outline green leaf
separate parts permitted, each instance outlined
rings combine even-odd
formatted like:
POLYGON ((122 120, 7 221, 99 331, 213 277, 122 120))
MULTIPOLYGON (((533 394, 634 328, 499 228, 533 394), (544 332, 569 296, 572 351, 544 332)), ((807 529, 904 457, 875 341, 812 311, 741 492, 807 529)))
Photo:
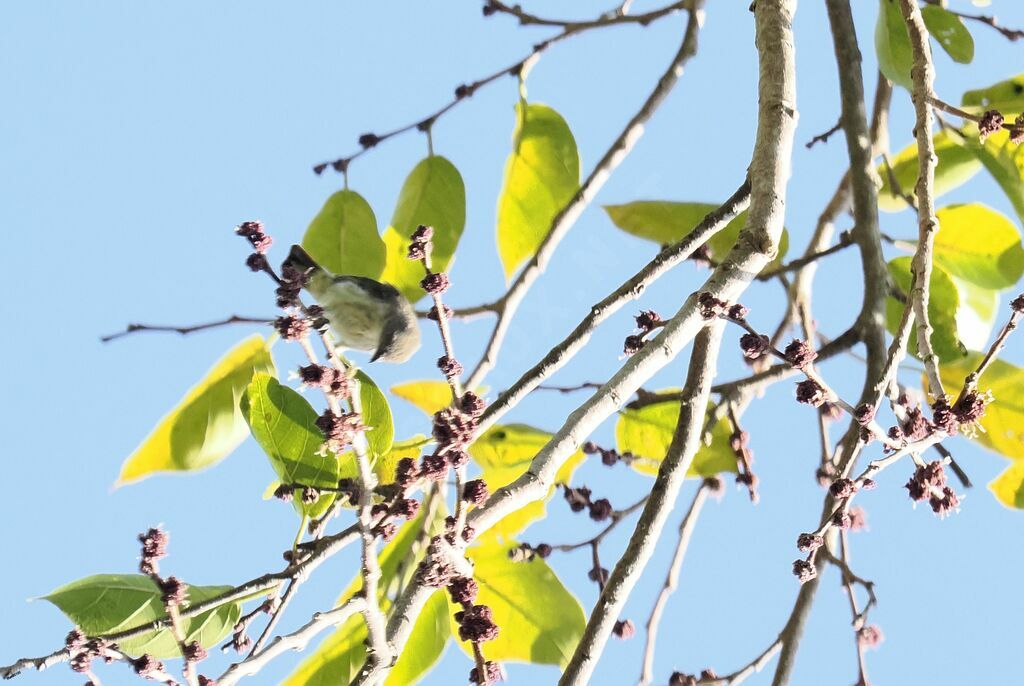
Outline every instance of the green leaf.
POLYGON ((972 152, 991 175, 1009 199, 1020 221, 1024 223, 1024 147, 1009 142, 1009 132, 1004 129, 992 135, 982 145, 976 135, 967 139, 964 144, 965 148, 972 152))
POLYGON ((1004 215, 980 203, 952 205, 938 210, 936 214, 940 228, 935 237, 935 261, 953 276, 970 282, 982 288, 1003 289, 1014 285, 1024 273, 1024 248, 1021 243, 1021 237, 1015 225, 1004 215))
POLYGON ((238 401, 256 371, 274 373, 274 365, 266 341, 256 334, 233 348, 212 367, 199 383, 191 389, 173 410, 164 417, 153 431, 123 464, 116 486, 136 481, 158 472, 200 470, 217 463, 233 451, 248 435, 245 421, 238 407, 238 401))
POLYGON ((434 380, 423 380, 406 382, 392 386, 390 389, 393 394, 410 403, 430 416, 451 404, 452 400, 451 388, 446 381, 434 380))
MULTIPOLYGON (((1001 359, 995 359, 978 381, 979 391, 991 391, 994 401, 986 407, 985 416, 979 421, 985 431, 977 433, 975 440, 983 446, 1012 459, 1024 458, 1024 370, 1001 359)), ((966 376, 976 369, 981 359, 981 353, 972 353, 957 362, 945 363, 940 366, 940 374, 946 389, 953 393, 962 386, 966 376)))
POLYGON ((372 209, 365 199, 357 193, 346 189, 332 194, 309 226, 302 240, 302 245, 318 263, 332 273, 363 276, 378 279, 383 271, 385 264, 385 245, 378 232, 376 219, 372 209))
MULTIPOLYGON (((940 130, 932 137, 937 159, 935 174, 934 195, 937 197, 960 186, 971 178, 980 170, 982 165, 976 154, 962 144, 952 135, 940 130)), ((902 192, 909 196, 914 197, 919 167, 917 147, 915 142, 902 150, 891 160, 893 174, 902 192)), ((888 212, 895 212, 907 209, 908 205, 901 196, 893 194, 888 171, 884 162, 876 169, 883 183, 879 193, 879 208, 888 212)))
POLYGON ((961 102, 963 108, 975 114, 979 114, 991 109, 995 109, 1001 112, 1011 122, 1014 116, 1024 112, 1024 73, 1023 73, 987 87, 968 91, 964 93, 961 102))
MULTIPOLYGON (((494 426, 478 438, 469 448, 470 453, 482 470, 482 476, 491 491, 507 485, 526 472, 535 456, 552 438, 551 434, 529 426, 520 424, 494 426)), ((534 522, 545 517, 546 501, 554 491, 553 486, 545 499, 532 502, 503 518, 484 535, 498 539, 510 539, 534 522)), ((584 459, 583 452, 577 451, 563 465, 556 475, 554 483, 568 483, 573 472, 584 459)))
POLYGON ((356 374, 360 390, 359 395, 362 415, 364 424, 368 427, 367 436, 372 458, 378 460, 389 453, 394 439, 394 422, 388 401, 384 393, 371 378, 363 370, 358 370, 356 374))
MULTIPOLYGON (((283 682, 283 686, 333 686, 350 683, 363 665, 366 655, 366 630, 363 618, 357 615, 340 626, 314 651, 308 655, 294 672, 283 682)), ((446 592, 442 589, 432 595, 415 623, 405 649, 385 682, 386 686, 410 686, 424 676, 440 657, 450 635, 446 592)), ((421 531, 423 513, 401 528, 395 538, 382 548, 379 558, 381 569, 380 601, 385 612, 391 608, 387 593, 394 592, 400 579, 407 584, 416 564, 406 564, 421 531)), ((338 600, 339 605, 354 596, 362 587, 362 578, 357 576, 338 600)), ((444 513, 442 507, 429 530, 433 534, 439 529, 444 513)))
POLYGON ((1024 461, 1018 460, 1010 464, 996 479, 989 483, 988 487, 999 502, 1007 507, 1017 509, 1024 509, 1024 461))
POLYGON ((886 77, 895 84, 911 90, 913 86, 911 76, 913 56, 906 25, 896 0, 880 0, 880 7, 875 30, 875 46, 878 59, 879 68, 886 77))
POLYGON ((975 48, 973 37, 969 31, 958 16, 940 6, 927 4, 921 8, 922 17, 929 33, 955 62, 966 64, 973 60, 975 48))
POLYGON ((442 156, 431 156, 420 161, 407 177, 401 190, 391 222, 383 237, 387 254, 386 264, 381 279, 399 289, 413 303, 425 295, 419 284, 424 276, 423 265, 406 258, 411 235, 420 224, 434 227, 432 264, 434 271, 446 271, 451 262, 465 225, 466 201, 463 179, 454 165, 442 156))
MULTIPOLYGON (((930 322, 933 328, 931 343, 939 359, 943 362, 962 358, 968 351, 959 339, 956 317, 960 302, 960 294, 950 275, 940 265, 934 265, 930 281, 928 310, 930 322)), ((888 271, 896 286, 905 297, 909 297, 912 279, 910 268, 912 257, 900 257, 888 262, 888 271)), ((902 316, 904 305, 893 297, 887 297, 886 307, 887 327, 890 333, 895 333, 902 316)), ((917 323, 912 327, 908 349, 913 355, 918 355, 917 338, 917 323)))
POLYGON ((998 312, 999 296, 996 291, 980 287, 969 282, 952 277, 960 296, 960 306, 956 313, 957 329, 962 342, 968 349, 978 350, 984 347, 993 329, 998 312))
MULTIPOLYGON (((77 626, 89 636, 102 636, 147 624, 166 617, 159 589, 150 577, 136 574, 100 574, 77 580, 55 590, 43 598, 56 606, 77 626)), ((209 649, 228 635, 241 615, 242 605, 237 602, 223 605, 193 617, 183 619, 186 641, 197 641, 209 649)), ((152 632, 117 642, 120 649, 132 656, 148 653, 159 659, 180 656, 177 644, 169 630, 152 632)), ((231 590, 231 586, 188 586, 188 603, 198 603, 215 597, 231 590)))
MULTIPOLYGON (((646 201, 642 200, 619 205, 607 205, 603 207, 616 227, 630 234, 663 245, 675 243, 693 231, 706 215, 720 206, 712 203, 659 201, 646 201)), ((735 243, 746 222, 747 212, 743 211, 706 243, 713 259, 719 261, 724 259, 735 243)), ((784 229, 780 240, 779 253, 768 268, 778 266, 787 252, 789 240, 788 231, 784 229)))
POLYGON ((551 227, 553 219, 569 202, 579 187, 580 163, 575 140, 566 122, 556 111, 546 105, 520 103, 516 106, 517 122, 513 137, 513 150, 506 163, 503 188, 498 200, 497 219, 497 238, 499 253, 506 277, 510 278, 524 261, 533 256, 551 227))
MULTIPOLYGON (((637 471, 644 474, 656 475, 670 445, 680 413, 680 401, 674 400, 647 405, 638 409, 623 408, 616 425, 617 450, 620 454, 630 453, 637 459, 630 464, 637 471)), ((713 426, 710 445, 702 445, 695 456, 687 475, 693 477, 708 477, 723 472, 737 472, 736 457, 729 445, 731 430, 728 420, 723 418, 713 426)), ((658 394, 677 394, 679 389, 662 389, 658 394)), ((709 410, 714 408, 713 404, 709 404, 709 410)))
MULTIPOLYGON (((242 411, 254 437, 268 456, 271 465, 281 482, 289 484, 301 484, 319 488, 337 487, 339 477, 339 457, 321 449, 325 438, 315 423, 318 414, 299 393, 281 384, 272 376, 262 373, 255 375, 240 403, 242 411)), ((292 500, 297 510, 313 518, 321 516, 333 503, 334 493, 325 493, 314 503, 306 506, 299 497, 292 500)))
MULTIPOLYGON (((484 645, 484 653, 488 660, 503 661, 524 661, 537 664, 567 665, 585 627, 584 613, 578 601, 564 586, 543 559, 536 558, 529 562, 517 563, 510 560, 507 552, 517 544, 491 544, 472 547, 467 553, 475 566, 474 577, 480 586, 477 602, 492 608, 494 621, 500 628, 499 636, 484 645)), ((464 651, 472 655, 470 644, 459 641, 464 651)), ((457 636, 458 629, 453 620, 452 634, 457 636)))

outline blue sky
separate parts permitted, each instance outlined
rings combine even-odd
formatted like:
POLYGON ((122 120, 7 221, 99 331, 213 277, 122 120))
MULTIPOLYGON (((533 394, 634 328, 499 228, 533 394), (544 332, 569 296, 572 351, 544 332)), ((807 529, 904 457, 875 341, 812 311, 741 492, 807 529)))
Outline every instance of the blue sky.
MULTIPOLYGON (((3 358, 7 389, 0 417, 8 488, 1 502, 0 663, 52 650, 69 628, 55 608, 28 599, 84 575, 135 569, 138 532, 160 522, 172 533, 170 570, 194 583, 233 583, 275 567, 296 525, 285 508, 259 498, 273 473, 252 441, 206 474, 160 478, 112 491, 119 464, 181 395, 246 329, 230 329, 182 338, 154 333, 103 345, 97 339, 131 321, 181 323, 273 311, 270 288, 241 265, 246 251, 230 229, 241 220, 260 217, 281 245, 296 241, 341 177, 312 175, 311 164, 353 151, 357 135, 408 123, 447 101, 453 88, 517 60, 549 31, 519 28, 508 17, 480 18, 480 2, 376 2, 6 2, 0 9, 0 83, 3 89, 0 221, 6 240, 3 358)), ((875 683, 976 682, 979 671, 996 684, 1017 676, 1022 602, 1015 572, 1024 564, 1021 514, 1001 508, 984 487, 1008 462, 959 438, 949 444, 976 483, 959 514, 941 522, 905 496, 906 467, 893 468, 863 500, 872 530, 854 538, 857 569, 877 582, 885 644, 868 658, 875 683)), ((673 669, 729 671, 757 654, 780 630, 798 588, 789 570, 795 536, 815 522, 822 496, 810 477, 818 454, 814 414, 791 403, 791 385, 782 383, 746 413, 763 497, 756 508, 730 486, 724 499, 706 508, 662 631, 657 667, 663 682, 673 669)), ((639 199, 720 201, 739 184, 748 162, 756 121, 756 57, 748 3, 711 0, 699 55, 597 202, 616 203, 639 199)), ((677 16, 643 29, 633 26, 595 31, 551 49, 529 75, 529 97, 557 108, 573 128, 586 172, 650 90, 677 47, 685 17, 677 16)), ((654 247, 620 233, 596 205, 581 218, 524 304, 488 385, 502 390, 567 332, 591 305, 651 257, 654 247)), ((468 188, 467 226, 452 274, 451 304, 470 305, 498 295, 504 286, 494 244, 494 210, 514 119, 515 81, 505 79, 481 91, 435 126, 434 149, 458 165, 468 188)), ((842 139, 806 151, 801 143, 833 125, 838 113, 835 65, 822 2, 802 2, 796 15, 799 125, 786 224, 799 251, 846 164, 842 139)), ((822 583, 792 684, 853 684, 856 672, 845 597, 833 573, 822 583)), ((383 145, 353 164, 350 186, 369 199, 383 227, 405 175, 426 153, 425 139, 414 133, 383 145)), ((982 26, 971 26, 978 48, 974 64, 961 67, 939 53, 937 91, 945 100, 1023 71, 1024 49, 982 26)), ((839 334, 860 304, 859 263, 849 251, 831 258, 819 272, 814 311, 825 334, 839 334)), ((557 378, 558 384, 603 379, 615 369, 634 308, 625 308, 557 378)), ((297 599, 282 626, 297 627, 349 580, 354 560, 347 556, 328 565, 297 599)), ((577 478, 618 505, 632 503, 650 483, 645 478, 587 463, 577 478)), ((631 684, 638 673, 642 640, 609 643, 593 684, 631 684)), ((550 430, 583 398, 537 393, 508 418, 550 430)), ((651 288, 641 304, 669 314, 704 276, 686 264, 651 288)), ((590 527, 555 501, 552 519, 527 532, 527 541, 569 542, 590 536, 590 527)), ((424 350, 405 366, 372 368, 381 385, 434 376, 440 343, 426 333, 424 350)), ((641 624, 661 581, 673 544, 665 540, 625 613, 641 624)), ((587 609, 596 598, 584 552, 550 561, 587 609)), ((775 323, 784 304, 776 284, 760 284, 745 299, 757 326, 775 323)), ((981 201, 1013 217, 1012 208, 992 181, 980 175, 943 201, 981 201)), ((874 84, 873 2, 856 2, 869 93, 874 84)), ((891 124, 894 150, 909 143, 914 119, 906 92, 895 93, 891 124)), ((860 363, 845 357, 824 367, 830 381, 849 396, 860 388, 860 363)), ((463 683, 470 663, 451 648, 427 684, 463 683)), ((606 6, 581 0, 530 4, 539 14, 592 16, 606 6)), ((474 361, 489 327, 479 322, 456 327, 457 351, 474 361)), ((400 436, 425 431, 423 415, 397 400, 394 407, 400 436)), ((554 668, 509 665, 512 682, 553 683, 554 668)), ((906 213, 882 216, 883 231, 911 237, 915 219, 906 213)), ((994 8, 1007 25, 1024 26, 1024 6, 997 0, 994 8)), ((651 382, 651 388, 679 385, 686 366, 680 358, 651 382)), ((74 678, 62 669, 19 677, 26 684, 63 684, 74 678)), ((269 683, 287 674, 300 657, 289 656, 253 683, 269 683)), ((725 356, 721 380, 745 373, 737 354, 725 356)), ((128 682, 122 669, 106 671, 105 685, 128 682)), ((1024 364, 1021 340, 1015 340, 1005 357, 1024 364)), ((625 532, 610 539, 606 560, 623 544, 625 532)), ((611 444, 612 421, 595 438, 611 444)))

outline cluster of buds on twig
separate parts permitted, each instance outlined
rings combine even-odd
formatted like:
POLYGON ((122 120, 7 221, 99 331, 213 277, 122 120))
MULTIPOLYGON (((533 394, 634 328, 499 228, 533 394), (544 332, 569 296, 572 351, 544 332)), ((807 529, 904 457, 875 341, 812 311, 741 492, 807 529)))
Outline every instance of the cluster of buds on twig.
MULTIPOLYGON (((150 577, 156 585, 160 592, 161 601, 168 616, 172 618, 172 625, 180 608, 187 602, 189 593, 188 584, 173 576, 163 577, 159 571, 159 560, 166 556, 169 538, 166 532, 158 528, 151 528, 137 537, 141 545, 140 571, 150 577)), ((161 681, 168 684, 177 683, 167 674, 164 664, 146 653, 132 661, 131 665, 135 672, 142 677, 161 681)), ((180 648, 187 670, 191 669, 192 665, 206 659, 208 651, 197 641, 181 642, 180 648)))
POLYGON ((665 326, 666 322, 662 319, 658 313, 652 310, 646 310, 635 316, 636 328, 636 333, 627 336, 624 342, 623 351, 626 356, 632 355, 640 351, 648 340, 647 337, 656 330, 665 326))
POLYGON ((70 655, 70 667, 74 672, 82 674, 90 674, 93 660, 99 659, 106 663, 112 662, 115 658, 115 654, 111 652, 117 647, 99 638, 88 638, 83 631, 76 627, 67 636, 65 640, 65 647, 70 655))
POLYGON ((689 674, 677 671, 672 673, 669 679, 669 686, 698 686, 699 683, 706 682, 712 682, 718 679, 717 674, 709 668, 704 670, 698 675, 689 674))
POLYGON ((759 498, 757 491, 758 478, 752 469, 753 453, 749 446, 749 433, 741 429, 738 425, 734 423, 734 430, 729 439, 729 445, 737 460, 737 469, 736 482, 747 489, 751 502, 756 503, 759 498))
POLYGON ((563 484, 563 494, 572 512, 578 513, 588 509, 590 518, 596 522, 601 522, 612 516, 614 511, 610 501, 606 498, 591 499, 592 491, 585 486, 574 488, 563 484))
POLYGON ((937 460, 924 465, 917 466, 914 473, 905 486, 911 499, 916 502, 927 500, 934 513, 942 518, 959 508, 959 497, 952 488, 948 485, 943 463, 937 460))
POLYGON ((614 449, 605 448, 591 441, 587 441, 581 447, 582 451, 588 455, 600 455, 601 461, 603 465, 610 467, 620 462, 622 462, 628 465, 637 460, 636 456, 632 453, 628 451, 620 453, 614 449))
POLYGON ((553 552, 553 548, 550 544, 542 543, 532 545, 528 543, 521 543, 516 547, 509 550, 508 554, 510 559, 514 562, 529 562, 537 558, 544 559, 548 557, 553 552))
MULTIPOLYGON (((978 121, 979 139, 983 144, 987 138, 992 135, 1003 129, 1005 120, 1003 115, 998 110, 988 110, 982 114, 978 121)), ((1024 113, 1017 116, 1012 125, 1009 126, 1009 139, 1011 143, 1018 144, 1024 142, 1024 113)))

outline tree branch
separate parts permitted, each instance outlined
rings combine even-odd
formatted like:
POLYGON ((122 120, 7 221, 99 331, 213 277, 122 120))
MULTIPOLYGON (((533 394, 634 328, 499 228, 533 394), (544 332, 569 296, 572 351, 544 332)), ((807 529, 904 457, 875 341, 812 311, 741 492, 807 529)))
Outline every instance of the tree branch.
POLYGON ((913 81, 912 98, 916 115, 915 128, 918 150, 919 169, 915 192, 917 200, 919 228, 918 247, 911 266, 914 278, 910 294, 917 323, 918 356, 923 360, 931 392, 937 398, 943 398, 944 392, 938 369, 939 359, 932 346, 931 339, 933 331, 928 310, 934 238, 939 226, 935 215, 934 178, 937 161, 932 135, 933 119, 931 104, 934 94, 932 89, 935 76, 928 39, 929 35, 916 0, 899 0, 908 31, 913 57, 912 77, 913 81))

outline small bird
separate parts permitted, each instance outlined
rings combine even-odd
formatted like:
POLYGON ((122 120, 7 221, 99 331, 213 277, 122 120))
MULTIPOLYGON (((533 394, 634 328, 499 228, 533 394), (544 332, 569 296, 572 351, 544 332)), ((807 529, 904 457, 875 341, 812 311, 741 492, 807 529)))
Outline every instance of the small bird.
POLYGON ((409 301, 394 287, 366 277, 351 275, 335 275, 318 265, 302 247, 293 245, 284 264, 307 274, 309 278, 306 288, 322 308, 330 324, 339 348, 373 352, 371 362, 379 360, 399 364, 409 359, 420 347, 420 332, 415 313, 409 301))

